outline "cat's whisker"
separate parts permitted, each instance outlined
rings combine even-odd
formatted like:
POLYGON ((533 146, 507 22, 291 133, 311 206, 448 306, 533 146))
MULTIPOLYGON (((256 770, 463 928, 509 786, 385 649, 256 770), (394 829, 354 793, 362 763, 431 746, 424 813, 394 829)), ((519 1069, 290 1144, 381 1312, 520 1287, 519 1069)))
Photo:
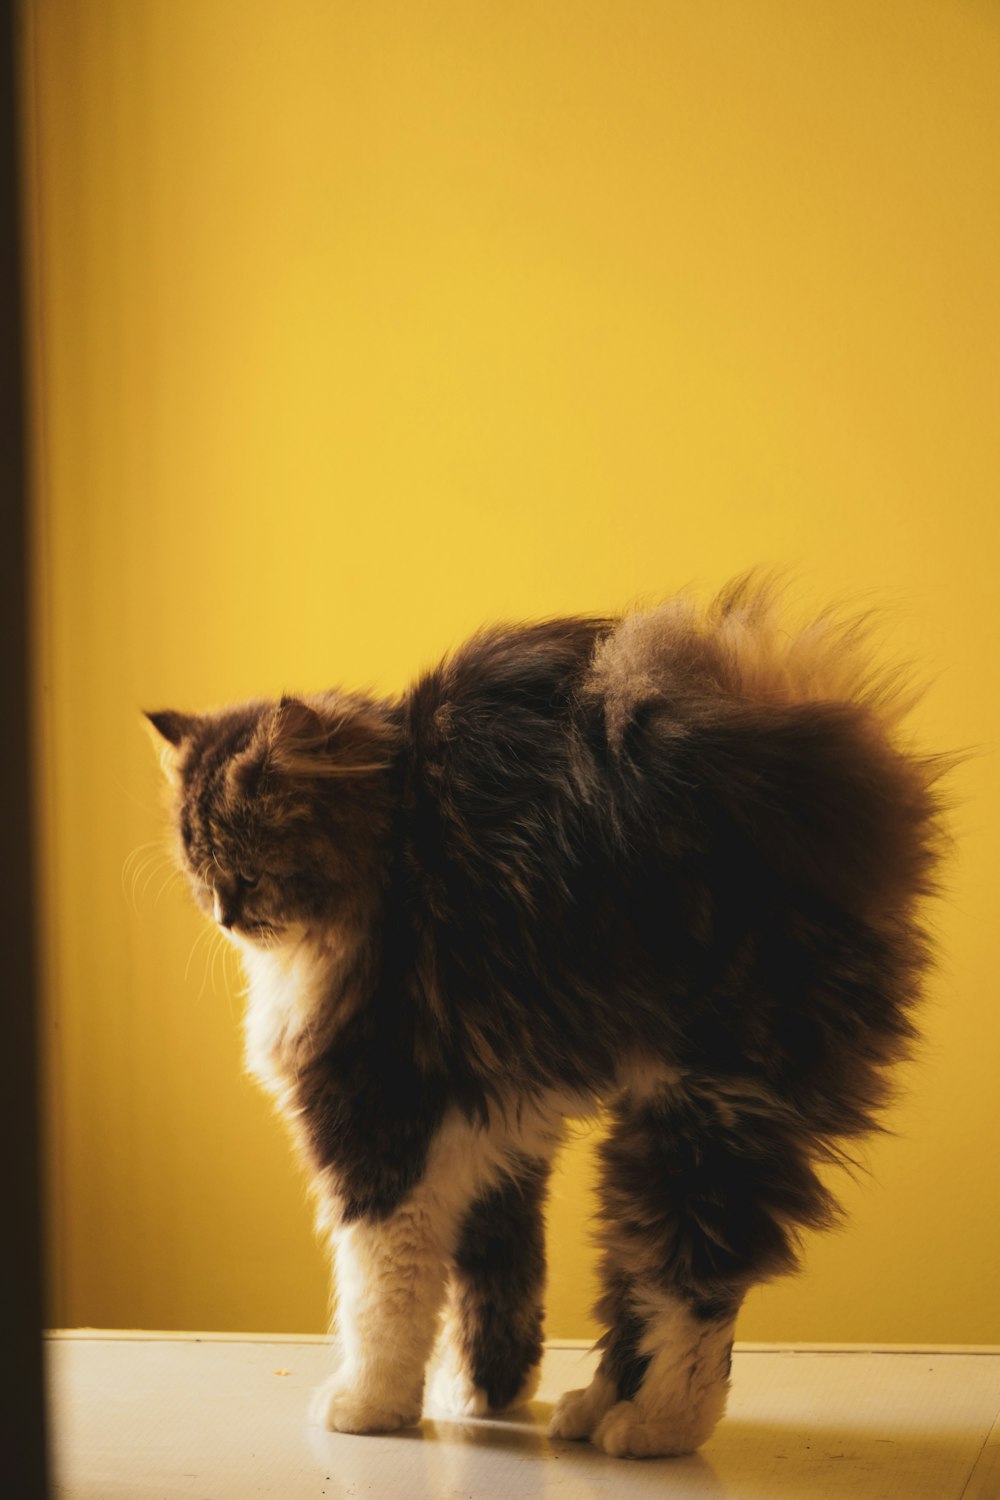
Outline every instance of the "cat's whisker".
POLYGON ((197 997, 198 1003, 203 999, 208 981, 211 956, 218 931, 214 927, 209 929, 209 941, 203 952, 204 959, 202 977, 197 997))
POLYGON ((194 955, 199 946, 205 939, 212 930, 206 927, 202 927, 197 934, 190 949, 184 972, 183 978, 185 982, 188 980, 190 970, 194 955))
POLYGON ((138 857, 146 851, 155 848, 162 848, 162 839, 156 839, 139 844, 126 855, 122 867, 122 877, 123 889, 131 865, 138 857))
POLYGON ((211 991, 214 996, 216 993, 216 968, 219 956, 220 946, 225 947, 225 940, 220 930, 216 929, 215 940, 213 943, 211 953, 211 991))
POLYGON ((199 989, 199 1000, 205 992, 208 981, 211 956, 217 937, 217 928, 213 925, 209 925, 206 929, 206 935, 203 947, 199 955, 199 959, 202 963, 203 967, 201 982, 199 989))
POLYGON ((231 1019, 236 1023, 236 1016, 233 1003, 234 999, 233 990, 237 987, 242 972, 236 954, 230 944, 224 941, 222 946, 223 958, 223 982, 229 1007, 231 1019), (236 960, 236 970, 235 975, 229 966, 233 960, 236 960))
POLYGON ((237 955, 229 942, 223 942, 223 956, 224 982, 230 985, 240 977, 242 972, 239 963, 237 955), (235 971, 232 967, 235 962, 235 971))
POLYGON ((162 810, 149 805, 127 787, 118 776, 112 773, 112 779, 120 791, 138 808, 144 813, 154 818, 162 816, 162 810))
POLYGON ((123 865, 124 871, 129 871, 136 860, 140 860, 151 852, 158 853, 165 852, 163 840, 158 839, 145 842, 137 846, 127 855, 123 865))
POLYGON ((211 989, 213 996, 216 992, 216 967, 221 953, 221 977, 223 989, 227 999, 231 1018, 235 1025, 236 1019, 233 1007, 232 987, 227 967, 231 956, 233 956, 231 947, 223 931, 216 927, 211 952, 211 989))
POLYGON ((149 887, 154 879, 163 871, 165 866, 170 864, 169 856, 161 855, 152 860, 144 867, 142 888, 139 893, 139 901, 144 901, 149 887))
POLYGON ((133 864, 131 872, 131 895, 133 907, 137 911, 137 896, 139 883, 151 871, 155 873, 169 857, 161 851, 146 853, 133 864))
POLYGON ((149 853, 151 849, 162 853, 162 840, 153 840, 136 847, 127 855, 122 865, 121 884, 123 896, 131 903, 135 911, 135 871, 145 867, 146 860, 155 857, 149 853), (131 880, 131 891, 128 884, 131 880))
POLYGON ((160 899, 166 890, 177 882, 182 877, 178 870, 174 869, 169 872, 166 879, 159 888, 153 902, 154 910, 157 906, 160 899))
POLYGON ((130 897, 133 911, 138 913, 138 890, 139 882, 143 877, 148 869, 155 866, 155 856, 148 856, 143 860, 137 863, 132 870, 130 897))

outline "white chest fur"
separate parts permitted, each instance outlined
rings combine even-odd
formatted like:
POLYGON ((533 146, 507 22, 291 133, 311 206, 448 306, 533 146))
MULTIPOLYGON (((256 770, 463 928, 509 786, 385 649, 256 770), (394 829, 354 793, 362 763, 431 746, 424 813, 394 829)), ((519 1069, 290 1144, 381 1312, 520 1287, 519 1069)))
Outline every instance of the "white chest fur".
POLYGON ((246 1070, 283 1104, 302 1065, 327 1041, 339 997, 338 981, 344 955, 301 936, 265 950, 248 943, 240 943, 241 957, 248 980, 247 1003, 244 1024, 246 1070))

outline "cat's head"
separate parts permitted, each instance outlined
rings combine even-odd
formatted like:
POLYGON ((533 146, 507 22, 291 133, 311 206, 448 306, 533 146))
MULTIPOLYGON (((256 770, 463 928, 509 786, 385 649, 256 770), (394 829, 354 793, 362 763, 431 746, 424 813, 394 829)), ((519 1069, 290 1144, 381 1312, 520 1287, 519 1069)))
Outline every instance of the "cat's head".
POLYGON ((250 703, 198 716, 163 710, 145 715, 161 739, 161 761, 169 782, 179 856, 200 907, 236 939, 269 945, 290 929, 314 929, 337 919, 368 899, 377 874, 389 816, 388 772, 393 760, 393 728, 383 707, 369 700, 330 694, 305 700, 284 698, 280 703, 250 703))

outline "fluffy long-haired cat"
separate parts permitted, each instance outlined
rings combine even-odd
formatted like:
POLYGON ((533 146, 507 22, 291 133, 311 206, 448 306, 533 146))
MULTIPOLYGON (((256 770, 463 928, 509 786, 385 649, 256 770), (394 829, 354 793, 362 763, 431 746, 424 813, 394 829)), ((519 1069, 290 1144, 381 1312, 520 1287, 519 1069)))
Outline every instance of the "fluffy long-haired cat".
POLYGON ((690 1452, 708 1438, 725 1406, 735 1317, 749 1286, 793 1267, 798 1232, 830 1223, 836 1208, 816 1169, 873 1126, 887 1094, 886 1068, 906 1053, 927 947, 915 907, 930 885, 940 839, 938 761, 910 754, 898 741, 902 699, 866 662, 863 629, 821 621, 791 633, 782 626, 772 590, 742 581, 702 611, 686 600, 618 619, 572 618, 482 632, 395 701, 334 691, 195 714, 152 712, 173 789, 179 848, 198 902, 237 944, 248 977, 247 1064, 286 1114, 311 1167, 321 1226, 334 1245, 341 1365, 315 1397, 313 1419, 340 1432, 386 1431, 419 1420, 428 1360, 446 1312, 436 1400, 463 1414, 484 1414, 528 1398, 541 1355, 545 1187, 567 1120, 605 1107, 611 1124, 601 1149, 602 1357, 592 1384, 558 1403, 551 1432, 631 1456, 690 1452))

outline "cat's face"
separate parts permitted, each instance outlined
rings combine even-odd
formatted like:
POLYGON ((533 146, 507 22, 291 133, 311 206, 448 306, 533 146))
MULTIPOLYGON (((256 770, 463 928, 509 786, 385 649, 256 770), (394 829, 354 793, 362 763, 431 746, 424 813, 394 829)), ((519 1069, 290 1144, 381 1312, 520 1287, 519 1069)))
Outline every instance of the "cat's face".
POLYGON ((370 872, 373 834, 378 832, 378 800, 361 792, 387 764, 385 744, 365 743, 366 724, 354 705, 317 708, 293 699, 277 704, 250 704, 195 718, 170 711, 146 715, 164 742, 163 761, 171 786, 179 853, 199 906, 234 939, 270 947, 290 930, 309 929, 333 920, 370 872))

